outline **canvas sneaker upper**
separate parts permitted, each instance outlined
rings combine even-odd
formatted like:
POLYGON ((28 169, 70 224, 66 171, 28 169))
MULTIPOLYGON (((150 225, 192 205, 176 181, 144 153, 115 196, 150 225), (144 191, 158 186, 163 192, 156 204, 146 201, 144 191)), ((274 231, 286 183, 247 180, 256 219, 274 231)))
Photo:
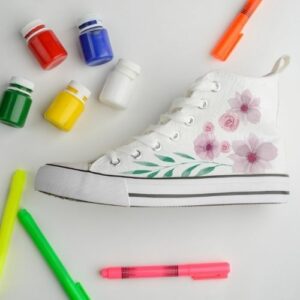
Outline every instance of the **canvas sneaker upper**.
POLYGON ((187 91, 185 96, 175 100, 167 114, 162 115, 157 125, 149 127, 143 135, 134 138, 132 142, 104 155, 89 165, 90 171, 127 177, 157 178, 194 177, 227 174, 286 173, 284 154, 278 132, 277 121, 279 103, 278 96, 278 74, 289 64, 289 56, 282 56, 275 64, 271 72, 263 77, 249 77, 223 71, 213 71, 196 80, 187 91))

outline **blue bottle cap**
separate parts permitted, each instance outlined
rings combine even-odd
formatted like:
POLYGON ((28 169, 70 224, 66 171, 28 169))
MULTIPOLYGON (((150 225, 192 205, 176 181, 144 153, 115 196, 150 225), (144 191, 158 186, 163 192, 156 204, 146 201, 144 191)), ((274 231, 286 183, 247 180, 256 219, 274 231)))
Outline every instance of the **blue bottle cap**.
POLYGON ((78 25, 77 25, 80 31, 81 31, 96 27, 103 27, 103 24, 101 18, 96 14, 89 14, 85 16, 78 21, 78 25))

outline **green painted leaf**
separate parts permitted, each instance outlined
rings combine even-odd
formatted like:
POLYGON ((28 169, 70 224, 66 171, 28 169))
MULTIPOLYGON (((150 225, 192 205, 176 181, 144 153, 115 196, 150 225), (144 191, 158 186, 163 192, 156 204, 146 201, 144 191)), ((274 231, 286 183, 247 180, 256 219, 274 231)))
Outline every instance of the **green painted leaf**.
POLYGON ((167 177, 172 177, 173 175, 173 173, 174 169, 171 169, 169 170, 162 176, 167 177))
POLYGON ((200 170, 196 175, 196 177, 198 177, 203 176, 212 172, 217 166, 210 166, 212 167, 207 167, 200 170))
POLYGON ((134 171, 123 172, 126 174, 142 174, 149 173, 153 170, 132 170, 134 171))
POLYGON ((144 161, 135 161, 134 163, 141 165, 153 167, 158 167, 159 165, 155 163, 144 161))
POLYGON ((156 154, 156 157, 165 162, 167 162, 172 163, 176 161, 172 158, 172 157, 160 155, 156 154))
POLYGON ((193 166, 192 166, 188 168, 184 171, 183 172, 181 176, 184 177, 189 177, 189 176, 194 169, 200 165, 198 164, 193 166))
POLYGON ((160 170, 153 172, 147 175, 148 178, 152 178, 156 176, 159 172, 160 170))
POLYGON ((185 158, 193 160, 195 160, 195 158, 187 154, 178 152, 175 152, 174 154, 179 156, 185 158))

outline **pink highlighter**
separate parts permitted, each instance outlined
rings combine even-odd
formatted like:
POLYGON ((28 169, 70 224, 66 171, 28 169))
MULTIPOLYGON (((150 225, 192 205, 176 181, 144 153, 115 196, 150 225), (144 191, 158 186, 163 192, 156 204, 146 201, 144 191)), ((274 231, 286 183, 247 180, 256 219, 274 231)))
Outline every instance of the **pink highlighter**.
POLYGON ((100 273, 103 278, 112 279, 142 278, 173 277, 186 276, 190 277, 195 280, 214 279, 222 279, 227 278, 230 270, 230 265, 226 262, 219 262, 217 263, 210 263, 188 264, 177 265, 159 266, 148 266, 126 267, 111 267, 102 269, 100 273))

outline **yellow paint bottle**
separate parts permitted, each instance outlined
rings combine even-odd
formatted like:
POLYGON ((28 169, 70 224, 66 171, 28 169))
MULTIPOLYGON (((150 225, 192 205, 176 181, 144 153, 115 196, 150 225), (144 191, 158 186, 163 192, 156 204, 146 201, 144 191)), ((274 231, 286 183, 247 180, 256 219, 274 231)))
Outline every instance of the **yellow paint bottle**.
POLYGON ((65 90, 59 93, 48 108, 44 114, 44 118, 58 128, 62 130, 67 131, 71 130, 73 126, 81 114, 84 110, 85 104, 91 93, 88 89, 79 83, 75 81, 71 81, 65 90))

